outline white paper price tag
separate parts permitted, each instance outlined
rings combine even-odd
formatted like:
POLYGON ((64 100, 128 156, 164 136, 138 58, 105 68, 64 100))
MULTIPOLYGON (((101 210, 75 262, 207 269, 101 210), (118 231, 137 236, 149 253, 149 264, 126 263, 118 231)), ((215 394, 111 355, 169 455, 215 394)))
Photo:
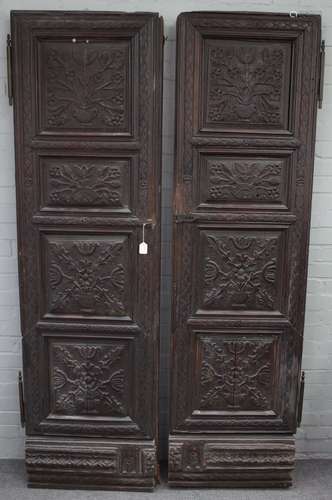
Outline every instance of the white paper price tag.
POLYGON ((148 254, 148 247, 147 243, 143 241, 139 245, 139 254, 145 255, 148 254))

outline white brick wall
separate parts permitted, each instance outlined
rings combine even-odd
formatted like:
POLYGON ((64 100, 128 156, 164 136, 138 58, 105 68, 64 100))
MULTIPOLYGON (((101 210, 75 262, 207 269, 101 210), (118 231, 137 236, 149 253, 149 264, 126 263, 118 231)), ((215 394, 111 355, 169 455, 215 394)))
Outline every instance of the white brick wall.
POLYGON ((16 246, 14 167, 12 109, 8 106, 6 95, 6 71, 5 46, 6 34, 9 30, 9 9, 72 9, 146 11, 159 11, 165 20, 167 41, 165 47, 164 115, 163 148, 163 239, 161 329, 161 433, 164 452, 167 427, 168 356, 170 321, 170 261, 172 169, 173 165, 175 61, 175 21, 179 12, 194 10, 227 10, 288 12, 292 10, 322 14, 323 34, 327 44, 324 107, 318 113, 318 120, 309 273, 303 366, 307 373, 303 425, 298 434, 297 450, 300 455, 327 456, 332 457, 332 0, 206 0, 200 2, 191 0, 126 0, 57 0, 3 0, 0 4, 0 458, 14 458, 23 457, 23 433, 20 429, 19 422, 16 381, 17 370, 21 365, 16 246))

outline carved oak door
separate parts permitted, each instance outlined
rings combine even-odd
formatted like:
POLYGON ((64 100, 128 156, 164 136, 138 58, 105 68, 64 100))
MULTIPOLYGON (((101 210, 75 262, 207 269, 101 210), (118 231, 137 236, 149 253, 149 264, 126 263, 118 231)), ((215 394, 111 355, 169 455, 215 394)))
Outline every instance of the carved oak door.
POLYGON ((173 485, 289 486, 294 462, 294 438, 300 394, 300 376, 312 179, 320 36, 320 17, 263 14, 221 13, 184 13, 178 18, 177 135, 174 210, 174 283, 172 353, 172 400, 169 451, 169 481, 173 485))
POLYGON ((134 14, 63 12, 12 12, 12 27, 20 284, 24 363, 24 385, 26 412, 26 461, 30 485, 114 488, 153 488, 157 472, 156 459, 157 416, 159 273, 160 248, 159 235, 159 211, 162 51, 162 22, 157 14, 134 14), (148 255, 138 255, 143 223, 147 224, 145 232, 148 255))

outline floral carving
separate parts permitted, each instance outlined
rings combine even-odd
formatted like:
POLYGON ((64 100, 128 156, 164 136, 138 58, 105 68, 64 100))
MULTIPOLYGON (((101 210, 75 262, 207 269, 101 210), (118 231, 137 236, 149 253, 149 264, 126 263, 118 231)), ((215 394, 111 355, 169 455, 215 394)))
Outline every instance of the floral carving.
POLYGON ((106 160, 101 164, 94 161, 75 162, 69 161, 63 162, 56 160, 47 170, 47 202, 49 206, 112 207, 119 208, 125 205, 123 198, 123 175, 124 163, 113 164, 109 164, 106 160))
POLYGON ((125 389, 125 375, 123 367, 123 360, 125 356, 125 346, 120 344, 114 345, 68 344, 53 343, 52 348, 52 390, 54 401, 54 411, 63 415, 125 416, 126 412, 124 403, 125 389))
POLYGON ((123 44, 115 44, 111 47, 109 43, 72 43, 62 44, 53 42, 43 44, 46 69, 45 93, 44 97, 46 105, 46 127, 57 128, 102 128, 114 130, 124 130, 127 124, 126 109, 128 50, 123 44))
POLYGON ((203 303, 205 308, 224 310, 230 309, 245 310, 273 310, 276 306, 278 282, 277 271, 279 248, 279 235, 260 236, 256 235, 242 235, 237 232, 229 233, 220 236, 212 235, 207 236, 208 246, 204 261, 204 278, 203 303))
POLYGON ((281 202, 282 194, 282 165, 274 161, 268 162, 267 160, 243 161, 231 160, 217 161, 216 160, 208 162, 208 200, 228 202, 236 201, 253 202, 281 202))
POLYGON ((284 51, 280 46, 272 47, 262 47, 258 44, 231 43, 227 44, 223 40, 223 47, 211 46, 208 55, 208 75, 207 118, 209 122, 215 123, 219 122, 227 124, 233 123, 237 125, 250 123, 260 125, 281 126, 283 121, 282 111, 283 75, 285 71, 285 56, 284 51))
POLYGON ((123 239, 94 239, 68 240, 55 238, 48 241, 48 311, 55 314, 74 314, 114 316, 125 315, 125 285, 127 277, 124 262, 125 251, 123 239))
POLYGON ((272 408, 272 394, 273 348, 274 350, 273 340, 269 339, 242 340, 238 339, 231 340, 206 338, 202 340, 202 357, 200 381, 200 408, 207 410, 232 410, 236 411, 251 410, 267 410, 272 408))

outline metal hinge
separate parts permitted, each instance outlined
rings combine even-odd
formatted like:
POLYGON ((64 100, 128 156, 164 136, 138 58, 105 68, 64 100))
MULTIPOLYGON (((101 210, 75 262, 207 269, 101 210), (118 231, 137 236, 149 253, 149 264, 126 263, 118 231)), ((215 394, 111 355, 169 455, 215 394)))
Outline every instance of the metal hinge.
POLYGON ((303 407, 304 390, 305 382, 305 373, 306 372, 302 371, 300 385, 298 400, 297 411, 297 427, 301 426, 303 407))
POLYGON ((7 77, 8 95, 9 105, 11 106, 13 103, 13 94, 12 73, 12 44, 11 35, 7 33, 7 77))
POLYGON ((23 382, 22 375, 21 371, 19 371, 18 376, 18 384, 19 396, 20 412, 20 416, 21 426, 24 427, 25 425, 25 406, 24 397, 23 382))
POLYGON ((325 61, 325 40, 321 40, 320 52, 319 73, 318 95, 318 106, 320 110, 322 107, 323 97, 324 81, 325 61))
POLYGON ((194 221, 195 219, 193 215, 191 214, 176 214, 175 217, 175 221, 177 224, 180 223, 189 223, 194 221))

